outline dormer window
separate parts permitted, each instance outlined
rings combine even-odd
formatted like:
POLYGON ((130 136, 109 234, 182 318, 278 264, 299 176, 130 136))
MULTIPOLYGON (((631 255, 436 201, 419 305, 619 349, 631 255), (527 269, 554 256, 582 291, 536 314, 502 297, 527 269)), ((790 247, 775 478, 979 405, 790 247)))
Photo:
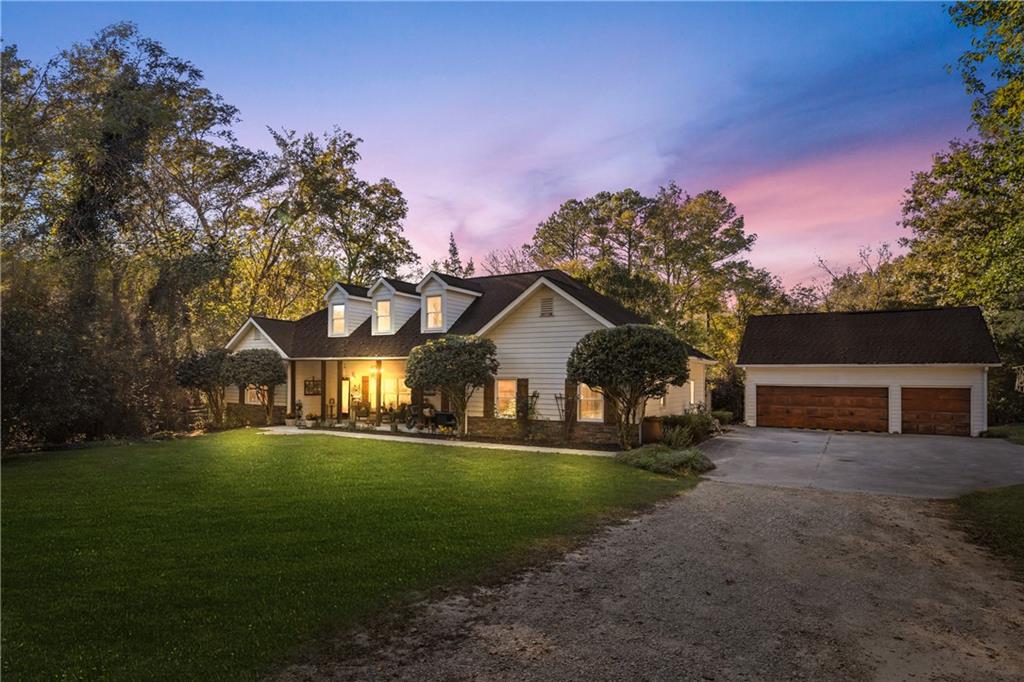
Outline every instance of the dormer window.
POLYGON ((386 333, 390 332, 392 327, 391 322, 391 300, 377 300, 376 305, 377 333, 386 333))
POLYGON ((331 333, 335 335, 344 335, 345 331, 345 304, 333 304, 331 307, 331 333))
POLYGON ((432 330, 441 329, 443 326, 443 316, 442 295, 431 295, 426 297, 426 328, 432 330))

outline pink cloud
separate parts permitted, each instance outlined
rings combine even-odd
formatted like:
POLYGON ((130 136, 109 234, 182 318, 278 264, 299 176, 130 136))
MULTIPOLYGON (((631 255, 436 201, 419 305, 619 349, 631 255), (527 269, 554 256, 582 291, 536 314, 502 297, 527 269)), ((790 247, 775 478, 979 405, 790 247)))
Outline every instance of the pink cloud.
POLYGON ((865 147, 797 163, 725 186, 723 191, 745 217, 747 230, 759 236, 751 256, 752 261, 781 275, 788 286, 816 275, 814 266, 819 256, 840 265, 854 263, 859 247, 884 241, 894 245, 905 232, 898 224, 903 194, 913 171, 927 167, 934 147, 918 143, 865 147))

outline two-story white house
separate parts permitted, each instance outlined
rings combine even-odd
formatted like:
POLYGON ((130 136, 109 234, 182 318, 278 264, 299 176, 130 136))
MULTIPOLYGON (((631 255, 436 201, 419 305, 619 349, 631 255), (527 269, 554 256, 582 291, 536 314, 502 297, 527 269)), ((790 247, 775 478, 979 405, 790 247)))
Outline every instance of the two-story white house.
MULTIPOLYGON (((615 440, 610 417, 599 392, 566 382, 566 362, 577 341, 592 330, 647 321, 557 269, 464 279, 432 271, 417 283, 382 277, 368 287, 337 283, 324 294, 325 308, 295 321, 250 317, 226 345, 230 351, 266 347, 279 353, 288 370, 288 383, 273 390, 279 418, 286 411, 294 412, 300 400, 304 414, 345 420, 353 409, 371 413, 371 421, 384 410, 428 401, 441 411, 448 407, 443 395, 420 395, 405 385, 405 363, 411 349, 443 334, 475 334, 495 341, 500 368, 492 382, 474 394, 468 410, 470 433, 500 436, 510 431, 518 396, 536 394, 535 420, 555 426, 565 419, 565 404, 577 413, 576 439, 594 442, 615 440)), ((683 387, 673 387, 665 398, 648 404, 647 415, 677 414, 697 404, 709 404, 706 370, 715 360, 693 348, 689 353, 690 380, 683 387)), ((253 389, 228 391, 228 403, 256 404, 258 397, 253 389)))

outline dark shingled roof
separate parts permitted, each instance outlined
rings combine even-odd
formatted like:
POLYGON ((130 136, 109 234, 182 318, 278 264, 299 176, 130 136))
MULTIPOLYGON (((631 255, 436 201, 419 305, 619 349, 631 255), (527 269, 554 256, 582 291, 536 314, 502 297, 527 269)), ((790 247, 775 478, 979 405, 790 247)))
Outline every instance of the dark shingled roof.
MULTIPOLYGON (((418 312, 412 315, 395 334, 374 336, 371 332, 371 319, 367 320, 347 337, 327 337, 327 308, 297 320, 289 321, 254 316, 254 320, 290 358, 378 357, 406 357, 410 349, 440 335, 420 333, 420 316, 418 312)), ((543 277, 613 324, 618 325, 648 322, 644 318, 628 310, 616 301, 593 290, 557 269, 465 279, 438 274, 451 285, 481 293, 454 323, 449 331, 454 334, 472 334, 477 332, 538 280, 543 277)), ((387 279, 398 291, 404 291, 397 284, 415 288, 410 283, 387 279)), ((705 359, 712 359, 699 350, 691 349, 691 355, 705 359)))
POLYGON ((381 278, 393 287, 397 291, 403 293, 414 295, 418 295, 416 288, 416 284, 392 278, 381 278))
POLYGON ((480 293, 483 291, 475 281, 468 279, 458 277, 448 274, 435 271, 431 272, 438 277, 448 285, 480 293))
POLYGON ((999 357, 979 307, 960 307, 910 310, 796 314, 755 316, 748 321, 739 352, 737 365, 870 364, 999 364, 999 357))
POLYGON ((368 288, 352 284, 348 284, 339 282, 335 282, 338 286, 345 290, 348 294, 364 298, 368 298, 368 288))

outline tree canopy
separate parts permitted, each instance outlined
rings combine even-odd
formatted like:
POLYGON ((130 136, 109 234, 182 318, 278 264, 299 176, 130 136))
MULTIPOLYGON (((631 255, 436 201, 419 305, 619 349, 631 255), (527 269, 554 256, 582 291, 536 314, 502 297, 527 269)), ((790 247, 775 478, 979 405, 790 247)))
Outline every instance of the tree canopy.
POLYGON ((453 407, 460 432, 465 434, 468 428, 466 413, 468 403, 475 391, 489 381, 498 370, 497 350, 493 341, 482 337, 458 335, 446 335, 411 349, 407 360, 405 382, 408 387, 421 389, 438 388, 447 395, 453 407))
POLYGON ((682 386, 688 379, 688 349, 685 343, 668 330, 648 325, 627 325, 591 331, 578 342, 569 356, 566 367, 568 379, 600 391, 606 400, 614 407, 620 444, 627 449, 635 442, 634 426, 642 420, 647 400, 664 397, 670 386, 682 386))

